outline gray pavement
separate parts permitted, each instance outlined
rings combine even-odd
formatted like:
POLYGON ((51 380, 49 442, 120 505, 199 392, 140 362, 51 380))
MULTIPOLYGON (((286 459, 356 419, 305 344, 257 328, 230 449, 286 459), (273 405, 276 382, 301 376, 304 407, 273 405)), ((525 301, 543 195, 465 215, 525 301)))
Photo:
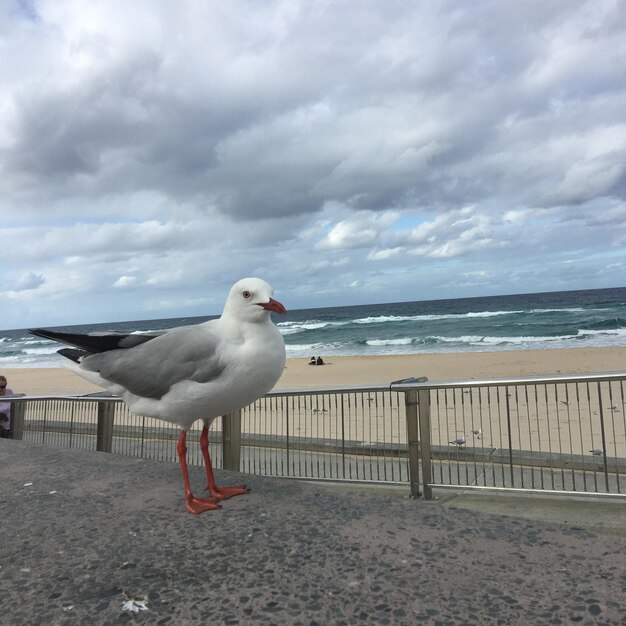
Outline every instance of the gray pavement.
MULTIPOLYGON (((440 492, 438 502, 428 503, 407 499, 405 489, 323 484, 217 472, 218 480, 226 483, 247 482, 253 493, 226 501, 222 510, 192 517, 184 509, 180 476, 177 465, 94 452, 49 447, 0 439, 0 531, 0 624, 303 624, 626 624, 626 508, 620 501, 440 492)), ((203 468, 190 468, 193 484, 202 487, 203 468)))

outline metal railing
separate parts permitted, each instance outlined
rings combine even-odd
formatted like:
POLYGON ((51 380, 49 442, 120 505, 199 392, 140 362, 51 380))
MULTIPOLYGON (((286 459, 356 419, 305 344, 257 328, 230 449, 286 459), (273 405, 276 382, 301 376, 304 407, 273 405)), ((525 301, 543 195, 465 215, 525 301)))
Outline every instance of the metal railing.
MULTIPOLYGON (((610 374, 432 382, 425 379, 409 379, 385 385, 317 390, 275 391, 237 413, 214 421, 208 440, 215 467, 265 475, 303 478, 409 484, 412 495, 431 499, 433 488, 541 490, 561 493, 626 495, 626 372, 610 374)), ((179 428, 164 421, 131 414, 119 398, 98 395, 74 397, 28 397, 12 399, 14 437, 46 444, 83 448, 175 462, 179 428)), ((198 421, 190 430, 187 441, 189 464, 203 464, 198 444, 201 425, 198 421)))
MULTIPOLYGON (((447 488, 506 489, 566 493, 626 494, 626 372, 611 374, 598 374, 461 381, 425 382, 418 385, 399 385, 412 399, 416 416, 407 423, 417 423, 421 472, 421 485, 425 499, 432 497, 432 487, 447 488)), ((414 495, 419 491, 419 485, 412 483, 411 488, 414 495)))

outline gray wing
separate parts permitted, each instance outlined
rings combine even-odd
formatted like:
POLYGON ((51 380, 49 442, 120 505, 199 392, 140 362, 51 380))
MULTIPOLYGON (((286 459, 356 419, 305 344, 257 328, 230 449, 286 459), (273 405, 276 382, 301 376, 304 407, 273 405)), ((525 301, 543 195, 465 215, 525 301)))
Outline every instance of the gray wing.
POLYGON ((218 378, 227 365, 217 352, 219 339, 215 334, 195 326, 188 326, 175 329, 138 346, 128 349, 120 349, 89 356, 82 361, 81 367, 90 371, 98 372, 103 379, 123 387, 137 396, 155 399, 161 399, 175 383, 186 380, 204 383, 218 378))

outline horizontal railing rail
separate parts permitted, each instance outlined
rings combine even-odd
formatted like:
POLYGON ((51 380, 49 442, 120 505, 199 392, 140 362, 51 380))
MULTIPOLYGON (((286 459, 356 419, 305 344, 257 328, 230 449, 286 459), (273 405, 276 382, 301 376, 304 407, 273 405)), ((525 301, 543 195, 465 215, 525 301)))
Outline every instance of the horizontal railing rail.
MULTIPOLYGON (((411 495, 432 498, 432 488, 505 489, 623 496, 626 492, 626 372, 443 381, 412 378, 387 384, 317 389, 274 390, 250 406, 215 421, 208 436, 215 467, 274 476, 409 484, 411 495)), ((68 396, 49 395, 6 398, 12 403, 13 438, 54 445, 70 446, 171 461, 177 460, 176 443, 180 428, 167 422, 130 413, 121 399, 106 393, 68 396)), ((189 464, 202 464, 198 441, 200 427, 197 422, 189 431, 189 464)))

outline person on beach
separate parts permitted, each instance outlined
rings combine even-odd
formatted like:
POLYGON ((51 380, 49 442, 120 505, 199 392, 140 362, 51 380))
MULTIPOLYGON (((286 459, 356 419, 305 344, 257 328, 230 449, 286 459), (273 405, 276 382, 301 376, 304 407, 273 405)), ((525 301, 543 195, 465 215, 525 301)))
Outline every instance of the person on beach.
POLYGON ((316 361, 316 365, 323 365, 325 364, 321 356, 318 356, 316 361))
POLYGON ((9 421, 8 416, 4 413, 0 413, 0 438, 10 438, 9 421))
POLYGON ((308 364, 311 365, 315 365, 317 364, 316 359, 314 356, 312 356, 308 364))
MULTIPOLYGON (((9 396, 14 395, 13 390, 7 387, 7 380, 4 375, 0 375, 0 398, 3 396, 9 396)), ((10 431, 10 421, 11 403, 7 402, 0 402, 0 413, 6 415, 8 422, 3 426, 10 431)))

